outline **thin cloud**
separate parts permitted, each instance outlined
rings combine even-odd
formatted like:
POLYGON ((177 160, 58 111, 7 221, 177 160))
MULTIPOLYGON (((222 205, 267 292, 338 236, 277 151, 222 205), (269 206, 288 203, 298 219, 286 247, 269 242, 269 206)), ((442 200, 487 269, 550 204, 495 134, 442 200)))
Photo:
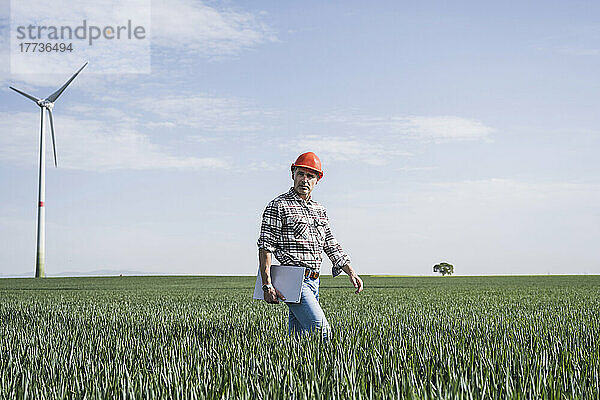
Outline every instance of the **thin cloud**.
POLYGON ((203 94, 189 96, 171 95, 149 98, 138 100, 135 104, 138 108, 156 117, 146 124, 150 127, 187 127, 216 132, 230 131, 241 132, 252 132, 265 129, 265 122, 277 116, 277 111, 261 109, 250 104, 246 101, 232 98, 224 98, 214 97, 203 94))
MULTIPOLYGON (((230 167, 225 159, 213 157, 200 157, 178 156, 169 153, 167 149, 150 141, 148 137, 136 131, 134 123, 77 118, 67 115, 55 115, 55 124, 59 167, 67 169, 97 171, 110 171, 126 169, 141 170, 166 169, 185 170, 200 170, 230 167)), ((39 113, 10 113, 2 112, 0 116, 0 129, 3 133, 0 137, 0 159, 21 164, 37 163, 39 128, 39 113)), ((51 144, 47 143, 47 161, 52 163, 51 144)))
POLYGON ((362 131, 367 130, 387 135, 399 136, 413 139, 438 142, 490 140, 494 130, 479 121, 456 116, 401 116, 379 117, 360 115, 339 115, 333 114, 321 119, 321 121, 332 124, 346 125, 362 131))
POLYGON ((600 49, 594 48, 562 48, 558 50, 559 53, 564 55, 584 57, 589 56, 596 56, 600 55, 600 49))
POLYGON ((400 156, 411 156, 411 153, 388 147, 381 143, 376 143, 358 139, 359 138, 334 136, 330 137, 320 137, 315 135, 313 136, 306 136, 281 146, 297 152, 308 151, 314 151, 331 160, 336 161, 340 161, 359 160, 370 165, 385 165, 393 158, 400 156))
MULTIPOLYGON (((410 191, 402 192, 392 201, 377 202, 377 206, 394 208, 401 204, 408 207, 413 207, 433 205, 442 214, 450 214, 447 207, 442 207, 442 205, 460 208, 468 212, 477 208, 489 210, 498 208, 520 210, 534 210, 541 212, 551 207, 571 207, 575 204, 586 204, 590 206, 600 201, 600 184, 561 182, 540 183, 536 182, 527 182, 506 178, 491 178, 489 179, 412 184, 410 191)), ((379 191, 363 191, 347 195, 355 200, 359 207, 371 207, 379 191)))
POLYGON ((88 119, 99 119, 97 118, 107 119, 110 121, 135 122, 139 119, 136 114, 129 111, 125 112, 123 109, 112 107, 96 107, 84 104, 71 104, 66 111, 73 116, 84 117, 88 119))
POLYGON ((451 116, 417 117, 409 117, 405 119, 393 120, 391 127, 395 128, 395 132, 418 136, 416 137, 442 141, 448 141, 455 140, 459 141, 466 140, 479 140, 487 138, 493 132, 492 128, 488 127, 479 121, 472 120, 464 118, 451 116))
POLYGON ((600 199, 600 185, 564 182, 552 183, 534 183, 502 178, 494 178, 485 180, 469 180, 458 182, 429 184, 425 186, 426 190, 437 191, 448 194, 448 198, 454 197, 455 202, 460 203, 468 200, 484 205, 491 203, 505 207, 509 205, 521 204, 541 210, 551 204, 574 204, 578 202, 590 202, 593 198, 600 199))
POLYGON ((259 19, 258 15, 248 12, 238 11, 230 9, 218 9, 199 2, 188 0, 169 0, 171 1, 153 2, 152 13, 152 19, 153 45, 159 46, 170 49, 174 48, 212 59, 235 56, 242 51, 252 48, 264 43, 277 41, 274 30, 259 19))

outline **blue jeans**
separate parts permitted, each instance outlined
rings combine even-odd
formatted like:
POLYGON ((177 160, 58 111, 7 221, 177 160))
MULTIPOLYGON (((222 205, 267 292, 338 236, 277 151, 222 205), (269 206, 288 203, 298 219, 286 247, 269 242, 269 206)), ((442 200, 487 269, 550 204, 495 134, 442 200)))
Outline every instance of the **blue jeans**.
POLYGON ((289 308, 289 313, 288 334, 297 337, 304 333, 308 333, 317 329, 325 340, 331 335, 331 329, 329 324, 319 303, 319 278, 313 279, 306 277, 302 283, 300 303, 286 303, 289 308))

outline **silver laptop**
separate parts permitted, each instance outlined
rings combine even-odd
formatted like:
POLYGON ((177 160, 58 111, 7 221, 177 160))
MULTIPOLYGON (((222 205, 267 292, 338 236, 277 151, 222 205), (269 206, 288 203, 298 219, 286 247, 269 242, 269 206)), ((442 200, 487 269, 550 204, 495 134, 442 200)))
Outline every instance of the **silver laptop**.
MULTIPOLYGON (((275 288, 279 290, 287 300, 284 302, 299 303, 301 298, 301 290, 302 282, 304 278, 305 268, 296 266, 286 266, 272 265, 270 268, 271 281, 275 288)), ((259 267, 254 292, 254 299, 264 300, 264 293, 262 289, 262 278, 259 267)))

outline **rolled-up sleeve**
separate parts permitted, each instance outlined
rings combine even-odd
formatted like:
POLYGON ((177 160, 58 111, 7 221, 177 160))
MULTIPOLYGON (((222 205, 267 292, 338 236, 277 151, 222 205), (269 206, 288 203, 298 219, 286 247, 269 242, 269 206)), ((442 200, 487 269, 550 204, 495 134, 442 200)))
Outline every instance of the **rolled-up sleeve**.
POLYGON ((342 272, 342 267, 350 263, 350 259, 348 255, 344 252, 340 244, 335 238, 332 233, 329 223, 327 223, 325 229, 325 239, 324 250, 327 255, 332 263, 332 274, 334 277, 338 275, 342 272))
POLYGON ((272 253, 274 253, 281 240, 282 228, 282 221, 278 205, 279 202, 271 201, 264 210, 262 218, 262 222, 259 237, 257 243, 259 249, 264 249, 272 253))

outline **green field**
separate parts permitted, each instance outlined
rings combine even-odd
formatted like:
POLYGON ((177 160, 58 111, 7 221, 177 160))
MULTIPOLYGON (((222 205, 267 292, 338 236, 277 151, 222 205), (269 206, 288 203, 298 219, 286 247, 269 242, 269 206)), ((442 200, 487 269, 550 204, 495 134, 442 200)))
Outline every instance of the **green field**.
POLYGON ((254 277, 127 277, 89 278, 0 279, 0 398, 199 398, 216 399, 449 398, 557 398, 598 398, 600 390, 600 276, 480 277, 364 277, 366 291, 355 296, 346 276, 322 279, 321 302, 335 333, 331 341, 322 343, 315 335, 296 340, 287 337, 287 307, 251 300, 254 277))

